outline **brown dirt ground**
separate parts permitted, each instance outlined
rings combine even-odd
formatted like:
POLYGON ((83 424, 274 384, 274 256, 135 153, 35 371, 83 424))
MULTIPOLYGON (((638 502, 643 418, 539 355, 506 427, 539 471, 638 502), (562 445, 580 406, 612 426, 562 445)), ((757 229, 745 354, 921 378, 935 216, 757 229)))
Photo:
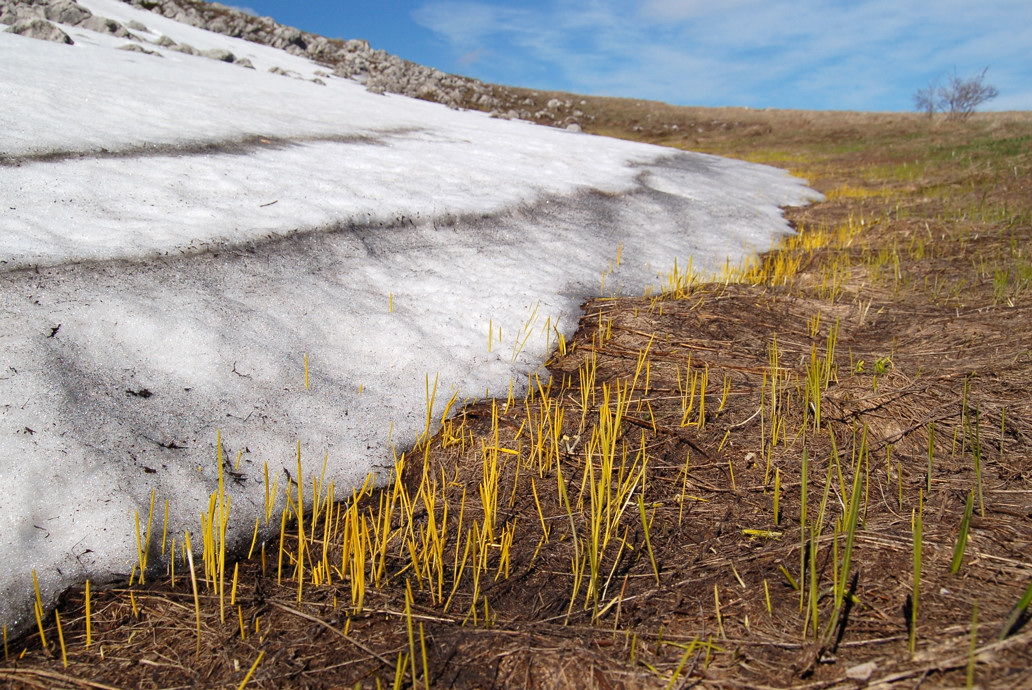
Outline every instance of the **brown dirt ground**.
MULTIPOLYGON (((221 623, 213 595, 202 585, 200 654, 192 589, 185 578, 92 593, 93 645, 85 648, 83 591, 69 591, 59 606, 69 665, 62 662, 54 616, 48 616, 46 647, 35 633, 7 643, 0 679, 7 687, 238 687, 260 654, 251 687, 533 687, 537 688, 965 686, 1027 688, 1032 687, 1032 627, 1015 607, 1032 581, 1032 119, 1025 114, 984 115, 963 123, 931 123, 917 116, 745 111, 740 114, 591 98, 598 131, 750 158, 802 172, 829 200, 786 214, 806 237, 835 236, 808 247, 797 241, 765 257, 767 273, 751 283, 696 283, 675 296, 591 300, 574 341, 548 364, 554 383, 525 400, 480 402, 460 411, 439 435, 411 453, 403 475, 413 496, 425 476, 439 477, 451 527, 480 518, 480 503, 467 499, 464 517, 455 509, 483 483, 484 447, 501 448, 498 525, 513 529, 507 578, 496 546, 476 597, 465 571, 452 604, 445 607, 400 551, 387 558, 388 585, 368 589, 361 612, 352 610, 349 580, 318 586, 277 578, 273 555, 240 562, 239 612, 221 623), (630 498, 602 562, 598 598, 575 586, 571 565, 588 534, 587 510, 568 510, 558 489, 560 469, 571 502, 587 505, 600 458, 586 454, 588 436, 607 412, 602 389, 630 393, 616 439, 625 467, 647 457, 642 503, 630 498), (689 360, 694 373, 708 372, 705 423, 682 426, 684 379, 689 360), (831 379, 820 398, 821 421, 804 393, 808 365, 825 356, 831 331, 837 331, 831 379), (533 457, 533 432, 546 429, 540 412, 559 405, 566 411, 552 438, 558 465, 533 457), (914 577, 914 516, 922 499, 923 533, 915 651, 908 649, 914 577), (840 574, 848 539, 838 532, 853 494, 854 467, 859 509, 849 571, 840 574), (802 544, 803 455, 808 461, 807 525, 812 526, 827 495, 823 530, 802 544), (958 574, 951 566, 968 495, 974 495, 968 542, 958 574), (398 666, 399 655, 421 647, 427 659, 398 666), (817 628, 809 623, 810 582, 816 582, 817 628), (777 260, 798 259, 795 272, 775 273, 777 260), (836 607, 833 581, 849 589, 836 607), (779 388, 772 413, 771 377, 779 388), (852 222, 852 233, 830 232, 852 222)), ((426 530, 432 515, 416 504, 411 525, 426 530)), ((297 535, 284 546, 296 554, 297 535)))

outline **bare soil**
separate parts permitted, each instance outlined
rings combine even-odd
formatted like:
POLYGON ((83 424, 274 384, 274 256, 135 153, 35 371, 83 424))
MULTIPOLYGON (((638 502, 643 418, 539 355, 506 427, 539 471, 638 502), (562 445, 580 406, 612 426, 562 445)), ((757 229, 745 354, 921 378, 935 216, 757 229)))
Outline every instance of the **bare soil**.
MULTIPOLYGON (((236 601, 223 622, 212 586, 201 582, 197 606, 188 576, 91 593, 91 645, 86 648, 84 592, 69 591, 59 607, 67 666, 52 612, 45 620, 46 645, 37 633, 6 642, 0 680, 6 687, 409 687, 413 686, 581 688, 694 687, 1032 687, 1032 626, 1018 604, 1032 585, 1032 122, 1026 113, 980 115, 963 122, 931 122, 917 115, 709 110, 566 96, 582 100, 594 131, 761 161, 800 173, 829 198, 824 202, 785 212, 801 236, 768 255, 747 280, 684 283, 671 295, 590 300, 575 339, 547 365, 553 379, 524 400, 485 400, 458 411, 438 435, 411 451, 401 470, 412 512, 397 528, 422 535, 448 524, 442 581, 421 572, 400 548, 385 557, 382 586, 369 585, 360 609, 353 604, 353 578, 336 576, 320 586, 295 568, 279 572, 277 555, 303 553, 296 528, 253 559, 240 561, 236 601), (644 466, 639 483, 610 509, 617 514, 591 590, 582 565, 592 542, 591 504, 605 461, 589 442, 616 415, 616 490, 644 466), (461 547, 469 526, 484 518, 484 471, 497 471, 498 505, 482 577, 475 587, 461 547), (709 386, 686 414, 686 390, 705 373, 709 386), (966 544, 956 555, 968 497, 972 505, 966 544), (807 395, 807 380, 823 373, 820 395, 807 395), (433 481, 436 503, 418 496, 433 481)), ((363 497, 371 517, 388 493, 363 497)), ((326 534, 317 530, 303 534, 310 553, 326 534)), ((342 562, 341 545, 329 545, 330 562, 342 562)))

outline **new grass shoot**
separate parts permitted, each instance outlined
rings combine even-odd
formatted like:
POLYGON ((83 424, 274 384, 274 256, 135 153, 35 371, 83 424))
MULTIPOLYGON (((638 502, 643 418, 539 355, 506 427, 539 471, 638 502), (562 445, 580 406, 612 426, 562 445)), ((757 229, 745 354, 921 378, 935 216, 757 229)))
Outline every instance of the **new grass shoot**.
POLYGON ((956 542, 954 547, 953 556, 951 563, 950 572, 955 575, 960 571, 965 552, 968 539, 971 518, 973 511, 973 502, 975 490, 973 488, 968 494, 965 502, 965 506, 956 542))
POLYGON ((923 490, 919 490, 918 506, 912 513, 913 559, 913 574, 909 622, 909 639, 908 648, 911 655, 915 654, 917 635, 917 627, 920 605, 920 588, 922 568, 923 513, 924 505, 923 490))

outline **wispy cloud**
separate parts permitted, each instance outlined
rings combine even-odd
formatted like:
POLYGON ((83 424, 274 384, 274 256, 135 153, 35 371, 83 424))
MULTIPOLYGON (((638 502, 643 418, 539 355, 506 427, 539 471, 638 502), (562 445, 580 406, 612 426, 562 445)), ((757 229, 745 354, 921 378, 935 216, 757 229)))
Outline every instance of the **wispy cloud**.
POLYGON ((457 63, 464 67, 469 67, 484 59, 488 55, 488 51, 483 48, 477 48, 457 58, 457 63))
POLYGON ((660 99, 680 103, 841 109, 910 109, 911 94, 936 76, 956 69, 961 73, 974 73, 988 66, 990 79, 1002 89, 998 106, 1032 109, 1032 66, 1026 56, 1032 41, 1032 4, 1024 0, 987 0, 977 4, 964 0, 859 0, 725 0, 720 4, 702 0, 529 0, 515 7, 471 1, 429 1, 413 14, 416 21, 450 45, 456 66, 481 79, 539 87, 660 99), (461 55, 478 58, 459 62, 461 55))

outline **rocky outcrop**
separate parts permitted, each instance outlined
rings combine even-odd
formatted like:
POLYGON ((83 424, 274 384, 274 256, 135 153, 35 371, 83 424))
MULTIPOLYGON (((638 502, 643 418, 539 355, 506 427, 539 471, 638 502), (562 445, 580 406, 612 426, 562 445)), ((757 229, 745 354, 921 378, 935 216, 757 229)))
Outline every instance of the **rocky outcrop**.
POLYGON ((454 108, 474 108, 485 110, 501 107, 502 101, 494 95, 495 89, 476 80, 446 73, 407 61, 383 51, 372 49, 366 41, 331 39, 279 24, 269 17, 257 17, 217 3, 207 3, 200 0, 122 0, 127 3, 200 28, 280 49, 292 54, 307 57, 326 66, 336 76, 355 80, 366 85, 369 90, 378 93, 394 93, 442 103, 454 108))
POLYGON ((40 20, 75 25, 92 16, 90 11, 71 0, 10 0, 0 4, 0 23, 12 26, 31 23, 35 20, 40 20))
POLYGON ((258 17, 217 3, 198 0, 121 0, 127 3, 191 25, 307 57, 324 65, 336 76, 360 82, 374 93, 394 93, 444 104, 450 107, 486 111, 497 117, 524 119, 575 131, 593 118, 583 112, 569 99, 548 98, 532 92, 528 95, 503 86, 494 85, 420 65, 371 47, 364 39, 330 39, 279 24, 269 17, 258 17))
MULTIPOLYGON (((37 19, 47 20, 45 13, 45 6, 30 2, 11 2, 0 5, 0 23, 13 27, 20 24, 28 24, 37 19)), ((22 28, 17 33, 25 35, 22 28)))
MULTIPOLYGON (((279 24, 269 17, 260 17, 214 2, 199 0, 121 0, 131 5, 189 25, 303 56, 326 66, 325 77, 330 74, 362 83, 373 93, 393 93, 444 104, 450 107, 486 111, 497 117, 523 119, 574 130, 590 119, 569 100, 517 94, 514 90, 423 66, 371 47, 364 39, 330 39, 279 24)), ((127 38, 135 38, 129 29, 146 33, 146 25, 124 27, 113 20, 95 16, 72 0, 7 0, 0 11, 0 22, 11 24, 39 19, 68 24, 127 38)), ((178 44, 166 37, 159 37, 153 44, 193 55, 198 55, 253 68, 251 63, 224 50, 199 51, 186 44, 178 44)), ((56 35, 41 24, 33 31, 56 35)), ((50 24, 53 29, 68 37, 59 28, 50 24)))
MULTIPOLYGON (((137 21, 130 22, 128 28, 112 19, 95 15, 88 9, 71 0, 8 0, 0 10, 0 23, 13 25, 7 31, 41 39, 57 41, 69 44, 74 43, 67 34, 52 22, 63 24, 137 41, 141 41, 129 29, 144 33, 150 32, 145 25, 137 21)), ((253 65, 247 58, 237 58, 229 50, 217 49, 199 51, 186 44, 177 44, 165 35, 152 41, 156 45, 192 55, 197 55, 253 69, 253 65)), ((161 54, 147 49, 137 43, 121 46, 121 49, 156 55, 161 54)))
POLYGON ((122 25, 117 21, 95 15, 92 15, 77 24, 82 28, 101 33, 107 33, 122 38, 134 38, 132 34, 122 25))
POLYGON ((34 18, 17 21, 4 31, 38 39, 52 41, 67 44, 73 44, 72 39, 63 31, 59 27, 43 18, 34 18))
POLYGON ((136 39, 133 35, 117 21, 95 15, 88 9, 71 0, 8 0, 0 11, 0 23, 13 25, 7 31, 46 40, 55 40, 69 44, 73 43, 66 33, 52 22, 82 28, 123 38, 136 39))
POLYGON ((90 10, 79 5, 75 2, 71 0, 57 0, 45 6, 43 10, 45 18, 51 21, 64 24, 77 25, 89 18, 91 14, 90 10))

